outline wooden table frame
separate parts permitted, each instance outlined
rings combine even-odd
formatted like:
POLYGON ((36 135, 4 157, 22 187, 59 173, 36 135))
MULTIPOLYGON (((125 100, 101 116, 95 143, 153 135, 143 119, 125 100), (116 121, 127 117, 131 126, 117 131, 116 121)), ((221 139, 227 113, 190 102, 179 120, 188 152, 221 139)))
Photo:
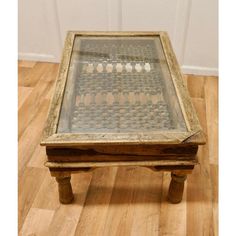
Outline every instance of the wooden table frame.
POLYGON ((41 145, 46 146, 46 152, 49 160, 44 164, 49 168, 52 176, 56 177, 59 188, 59 197, 61 203, 70 203, 73 199, 72 188, 70 182, 70 178, 71 174, 79 171, 88 171, 98 167, 115 166, 138 166, 147 167, 157 171, 172 171, 172 180, 170 184, 169 193, 168 197, 171 202, 176 203, 181 201, 186 175, 190 173, 198 162, 196 156, 199 145, 205 144, 205 137, 200 125, 186 88, 183 82, 181 71, 173 51, 170 41, 166 32, 78 32, 70 31, 67 35, 61 63, 56 84, 55 92, 52 101, 42 140, 41 145), (123 133, 119 135, 116 133, 77 134, 67 133, 57 133, 57 129, 59 118, 69 67, 74 42, 76 35, 97 36, 159 36, 162 44, 163 49, 174 86, 187 128, 186 132, 173 131, 169 132, 127 133, 123 133))

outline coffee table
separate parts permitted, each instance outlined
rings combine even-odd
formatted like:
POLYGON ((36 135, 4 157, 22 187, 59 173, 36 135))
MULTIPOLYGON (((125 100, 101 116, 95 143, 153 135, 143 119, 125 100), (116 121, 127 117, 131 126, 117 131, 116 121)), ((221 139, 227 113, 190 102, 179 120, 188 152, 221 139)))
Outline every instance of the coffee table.
POLYGON ((184 84, 181 72, 166 32, 68 32, 59 71, 55 90, 41 144, 46 147, 47 160, 45 164, 58 183, 59 197, 60 202, 66 204, 72 202, 73 194, 70 180, 71 174, 81 171, 89 171, 99 167, 120 166, 133 166, 148 167, 155 171, 170 171, 172 178, 169 189, 168 198, 173 204, 181 201, 186 177, 198 163, 196 154, 199 145, 205 144, 205 136, 201 128, 195 111, 192 105, 186 88, 184 84))

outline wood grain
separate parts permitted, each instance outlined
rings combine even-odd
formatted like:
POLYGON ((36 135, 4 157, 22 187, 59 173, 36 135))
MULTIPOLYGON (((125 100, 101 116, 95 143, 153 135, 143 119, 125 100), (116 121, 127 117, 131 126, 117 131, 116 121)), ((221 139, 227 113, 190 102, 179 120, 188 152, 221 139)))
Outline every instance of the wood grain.
POLYGON ((207 125, 208 135, 209 151, 209 155, 210 163, 213 164, 217 164, 218 162, 218 104, 218 81, 215 77, 211 77, 206 81, 205 88, 205 92, 206 112, 207 125))
POLYGON ((33 153, 28 163, 27 162, 27 167, 32 167, 43 168, 47 168, 44 165, 44 164, 47 160, 47 156, 45 152, 45 149, 41 146, 38 144, 35 148, 33 153))
POLYGON ((26 99, 30 94, 33 89, 28 87, 18 87, 18 108, 20 108, 26 99))
POLYGON ((159 235, 170 235, 177 236, 188 235, 190 234, 186 234, 186 230, 187 216, 186 214, 187 210, 186 193, 187 185, 185 182, 185 187, 183 195, 183 200, 178 204, 170 204, 167 199, 167 195, 171 178, 170 173, 164 173, 163 176, 162 188, 162 192, 160 208, 160 222, 159 235))
POLYGON ((157 234, 159 230, 160 208, 162 188, 162 178, 163 174, 160 172, 154 172, 144 168, 134 168, 133 174, 135 177, 136 183, 133 189, 134 192, 132 201, 129 207, 130 209, 135 208, 131 211, 133 211, 133 217, 132 215, 133 220, 131 228, 131 235, 135 236, 138 235, 142 236, 143 235, 152 235, 157 234))
POLYGON ((51 210, 55 211, 56 209, 60 207, 60 205, 59 201, 55 201, 55 195, 59 196, 58 195, 58 189, 57 184, 54 177, 53 179, 49 172, 48 170, 45 175, 44 181, 42 183, 40 187, 32 205, 33 208, 35 208, 51 210), (47 193, 49 194, 44 194, 47 193))
POLYGON ((39 64, 41 64, 34 61, 24 61, 20 60, 18 63, 18 66, 22 68, 22 67, 25 68, 32 68, 37 64, 35 63, 39 64))
POLYGON ((76 235, 75 232, 77 226, 81 218, 82 211, 83 213, 84 211, 84 205, 87 198, 87 194, 90 186, 92 175, 89 173, 80 173, 82 174, 72 176, 72 182, 74 195, 75 199, 74 200, 74 204, 70 205, 62 205, 61 203, 59 207, 55 209, 55 213, 51 223, 45 235, 60 236, 69 236, 76 235))
POLYGON ((18 86, 25 87, 27 86, 24 86, 24 84, 25 83, 24 80, 28 77, 30 73, 29 73, 31 70, 31 68, 19 67, 18 65, 18 86))
MULTIPOLYGON (((78 235, 105 235, 110 232, 112 236, 122 231, 124 236, 128 235, 169 235, 177 236, 200 235, 218 235, 218 158, 209 159, 210 153, 215 156, 216 139, 218 132, 216 112, 217 108, 218 94, 216 88, 217 78, 209 77, 202 77, 205 83, 197 82, 198 77, 192 76, 186 76, 190 93, 194 95, 193 101, 203 128, 208 136, 208 144, 197 153, 201 165, 196 166, 191 175, 188 175, 182 202, 176 205, 168 203, 166 198, 170 179, 170 173, 155 172, 146 168, 125 167, 99 168, 92 172, 80 173, 72 175, 72 182, 75 199, 74 204, 65 206, 58 204, 57 184, 43 164, 45 157, 39 144, 43 126, 47 113, 50 94, 53 89, 56 76, 56 69, 48 76, 48 89, 41 90, 37 85, 21 88, 32 89, 30 95, 20 96, 19 103, 23 105, 26 111, 28 107, 34 114, 31 121, 21 125, 25 127, 22 134, 19 138, 19 166, 21 174, 19 178, 19 232, 24 235, 59 235, 63 236, 78 235), (31 93, 38 94, 48 100, 40 107, 35 106, 31 93), (207 99, 209 92, 214 95, 213 102, 207 99), (114 225, 114 233, 107 228, 114 225), (204 97, 202 93, 202 85, 204 89, 204 97)), ((25 68, 24 73, 35 73, 34 66, 32 68, 26 67, 19 67, 19 74, 25 68)), ((24 112, 19 112, 19 124, 24 122, 24 112)), ((44 63, 43 68, 47 71, 52 67, 52 63, 44 63)), ((38 77, 40 84, 43 77, 38 77)))
MULTIPOLYGON (((50 67, 48 67, 45 71, 45 63, 43 62, 39 62, 41 63, 36 63, 34 66, 30 67, 23 67, 23 72, 24 70, 28 71, 29 70, 33 73, 24 73, 23 77, 21 77, 19 81, 19 85, 26 87, 35 87, 36 85, 40 80, 40 79, 48 75, 46 74, 50 71, 50 67)), ((53 67, 56 65, 54 64, 50 65, 53 67)))
POLYGON ((26 168, 26 169, 21 177, 20 176, 18 187, 18 202, 19 200, 18 209, 18 217, 19 221, 18 222, 19 224, 18 229, 20 230, 27 215, 31 207, 37 193, 44 179, 46 173, 46 169, 40 170, 42 169, 32 168, 26 168))
MULTIPOLYGON (((206 145, 199 148, 199 153, 198 153, 200 165, 196 167, 192 174, 188 176, 187 201, 188 201, 187 216, 187 235, 191 234, 194 236, 201 235, 202 231, 206 235, 213 235, 213 227, 211 223, 213 220, 213 209, 212 188, 213 188, 210 176, 209 153, 209 147, 210 146, 206 145), (198 224, 194 224, 194 222, 199 222, 198 224)), ((205 132, 207 132, 205 101, 201 98, 193 98, 194 105, 199 115, 199 119, 205 132)))
POLYGON ((189 93, 192 98, 204 98, 205 94, 205 90, 204 92, 205 86, 205 78, 202 76, 189 75, 187 81, 187 85, 189 93))
POLYGON ((98 169, 94 171, 89 190, 88 191, 85 205, 79 222, 75 231, 75 235, 103 235, 105 228, 106 217, 108 212, 108 209, 110 205, 111 197, 113 192, 113 188, 116 178, 117 168, 113 168, 109 167, 111 168, 98 169), (99 216, 99 221, 97 220, 99 216))
MULTIPOLYGON (((26 166, 31 158, 31 156, 36 148, 39 141, 40 141, 42 130, 44 126, 45 118, 45 112, 46 114, 48 109, 49 103, 49 101, 44 101, 38 109, 34 118, 31 123, 27 126, 24 132, 19 141, 18 156, 19 163, 18 166, 19 170, 18 174, 21 175, 24 171, 25 166, 26 166)), ((24 118, 22 118, 22 122, 24 122, 24 118)))
POLYGON ((213 204, 212 207, 213 213, 213 217, 212 222, 213 220, 213 231, 214 235, 218 235, 218 170, 219 172, 217 163, 212 165, 211 163, 210 168, 211 179, 212 191, 212 200, 213 204))
POLYGON ((18 138, 20 138, 23 133, 32 120, 41 105, 45 99, 45 94, 46 96, 51 86, 54 81, 53 74, 54 76, 57 70, 58 66, 58 65, 53 64, 49 64, 47 67, 43 67, 44 69, 41 75, 39 76, 32 71, 28 74, 37 78, 38 82, 35 86, 33 90, 30 94, 29 97, 18 110, 18 115, 23 119, 22 122, 19 122, 18 129, 18 138))
POLYGON ((54 213, 54 211, 50 210, 43 209, 31 208, 25 220, 24 226, 23 227, 19 234, 20 236, 31 235, 45 235, 47 229, 51 223, 54 213))
POLYGON ((161 188, 161 181, 160 174, 153 173, 149 170, 141 170, 141 174, 138 167, 130 167, 128 168, 119 168, 117 173, 116 180, 110 202, 111 206, 109 208, 106 219, 105 224, 103 235, 109 236, 110 235, 141 235, 142 231, 156 232, 158 228, 158 221, 154 225, 154 221, 158 219, 159 207, 161 188), (147 188, 150 183, 150 178, 155 179, 155 183, 148 190, 147 188), (143 176, 143 185, 139 185, 143 176), (145 212, 143 207, 147 207, 145 212), (144 203, 149 202, 149 205, 144 203), (150 217, 150 215, 154 216, 156 217, 150 217), (145 215, 148 216, 146 219, 145 215), (146 174, 144 178, 144 173, 146 174), (140 232, 137 234, 135 233, 140 232))

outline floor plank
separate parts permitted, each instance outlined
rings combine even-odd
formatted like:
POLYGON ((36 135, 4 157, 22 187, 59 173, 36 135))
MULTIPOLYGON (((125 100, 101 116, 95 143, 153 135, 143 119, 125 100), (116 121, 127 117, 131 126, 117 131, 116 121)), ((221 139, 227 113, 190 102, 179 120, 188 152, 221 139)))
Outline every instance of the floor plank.
MULTIPOLYGON (((209 156, 208 150, 208 146, 204 145, 199 148, 198 157, 200 164, 194 168, 194 170, 192 174, 188 176, 187 201, 188 201, 187 210, 187 235, 191 235, 195 236, 202 235, 213 235, 213 230, 212 223, 213 219, 212 202, 212 195, 211 188, 212 190, 212 185, 210 177, 210 168, 208 156, 209 156)), ((205 103, 204 99, 198 98, 193 98, 193 103, 199 117, 200 122, 205 133, 207 133, 207 129, 205 111, 205 103)))
POLYGON ((206 114, 208 133, 208 137, 209 155, 209 159, 211 164, 217 164, 218 162, 218 81, 215 77, 210 77, 206 80, 205 91, 206 110, 206 114))
POLYGON ((40 209, 35 208, 31 208, 26 218, 22 229, 19 235, 22 236, 35 235, 39 236, 40 235, 46 235, 45 233, 51 222, 54 214, 54 211, 50 210, 40 209))
POLYGON ((22 176, 20 177, 18 185, 18 229, 21 230, 21 228, 24 222, 25 218, 29 211, 31 207, 37 193, 44 179, 46 172, 47 171, 43 169, 31 168, 26 168, 22 176))
POLYGON ((19 67, 29 68, 33 68, 36 64, 39 64, 35 61, 19 61, 18 64, 19 67))
POLYGON ((37 85, 36 85, 26 101, 23 104, 20 108, 18 112, 18 116, 21 117, 22 121, 18 123, 18 137, 19 139, 37 112, 42 103, 45 99, 45 97, 52 87, 55 80, 55 76, 57 69, 57 65, 51 64, 53 65, 48 66, 43 72, 42 78, 38 81, 37 85))
POLYGON ((44 164, 47 160, 47 156, 45 151, 45 147, 40 146, 40 144, 38 144, 35 148, 31 157, 28 163, 27 162, 27 167, 34 167, 41 168, 45 168, 44 164))
POLYGON ((49 101, 44 101, 38 109, 39 109, 34 118, 30 124, 25 130, 24 133, 20 139, 18 143, 19 146, 18 151, 18 170, 19 176, 23 173, 24 169, 28 163, 41 139, 41 136, 43 128, 45 124, 46 117, 45 114, 47 114, 48 109, 49 105, 49 101))
POLYGON ((187 77, 187 85, 189 93, 192 98, 204 98, 204 92, 205 78, 203 76, 199 76, 189 75, 187 77))
MULTIPOLYGON (((70 236, 75 235, 75 231, 82 213, 86 199, 87 194, 90 184, 92 177, 92 173, 79 173, 81 174, 76 174, 72 176, 72 183, 74 195, 75 198, 73 204, 65 205, 59 204, 58 199, 58 194, 52 193, 51 192, 51 196, 48 196, 49 202, 40 200, 42 198, 38 195, 38 201, 37 205, 44 208, 50 208, 53 204, 55 209, 56 204, 60 205, 55 211, 55 213, 49 228, 46 235, 54 236, 70 236), (53 197, 56 203, 52 203, 53 197)), ((49 188, 45 184, 41 191, 40 195, 44 193, 44 190, 49 188)), ((53 177, 54 185, 55 187, 55 180, 53 177)))
POLYGON ((186 195, 187 183, 185 183, 185 188, 184 190, 182 202, 178 204, 171 204, 167 199, 168 192, 169 186, 171 179, 170 173, 165 172, 163 175, 162 196, 161 202, 160 223, 159 235, 178 236, 182 236, 187 235, 186 232, 186 212, 187 214, 186 205, 186 195))
POLYGON ((131 167, 127 168, 118 168, 116 179, 107 215, 104 228, 104 235, 108 236, 109 235, 131 235, 131 226, 133 222, 134 210, 132 207, 130 210, 132 200, 133 200, 135 192, 135 186, 137 185, 136 180, 136 176, 134 175, 135 167, 131 167))
MULTIPOLYGON (((36 86, 38 82, 42 81, 49 76, 50 76, 51 70, 54 68, 58 68, 57 64, 52 63, 48 63, 40 62, 41 63, 36 63, 34 67, 33 68, 29 67, 20 68, 20 71, 26 71, 26 72, 19 77, 18 82, 19 86, 30 87, 34 87, 36 86), (27 71, 29 71, 30 68, 30 72, 27 73, 27 71)), ((53 72, 54 76, 55 75, 57 74, 53 72)))
POLYGON ((148 169, 139 167, 125 167, 123 168, 119 168, 117 174, 116 179, 107 215, 103 235, 155 235, 158 230, 159 217, 160 213, 159 207, 161 196, 162 175, 160 173, 156 173, 148 169))
POLYGON ((22 86, 18 87, 18 109, 20 109, 20 108, 25 101, 27 99, 31 92, 32 92, 33 88, 25 87, 20 87, 22 86))
POLYGON ((128 227, 132 227, 131 231, 131 235, 136 236, 150 235, 151 236, 158 235, 159 231, 160 219, 160 207, 162 192, 162 182, 163 174, 160 172, 153 172, 152 170, 145 168, 136 168, 134 174, 136 177, 135 193, 132 201, 129 207, 134 212, 132 225, 128 227))
POLYGON ((212 185, 212 190, 213 212, 213 235, 217 236, 218 234, 218 165, 211 164, 210 166, 210 170, 212 185))
POLYGON ((113 168, 99 168, 93 171, 93 175, 90 186, 88 192, 85 204, 78 224, 74 235, 103 235, 106 219, 107 214, 110 201, 117 172, 117 167, 113 168), (99 215, 99 221, 96 219, 99 215))
POLYGON ((50 174, 50 173, 47 168, 45 168, 46 172, 44 180, 41 185, 37 194, 32 205, 33 208, 37 208, 51 210, 55 210, 60 207, 60 205, 59 201, 55 201, 55 195, 59 194, 58 193, 58 188, 57 184, 55 180, 50 174))
MULTIPOLYGON (((31 70, 31 68, 23 67, 18 67, 18 87, 27 87, 23 85, 25 84, 24 81, 28 79, 26 78, 29 77, 31 70)), ((26 86, 29 87, 31 86, 26 86)))

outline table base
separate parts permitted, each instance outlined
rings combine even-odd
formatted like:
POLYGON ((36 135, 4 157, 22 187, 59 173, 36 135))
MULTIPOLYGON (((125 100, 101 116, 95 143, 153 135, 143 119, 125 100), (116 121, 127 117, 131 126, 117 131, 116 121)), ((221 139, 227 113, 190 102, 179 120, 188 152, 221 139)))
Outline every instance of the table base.
MULTIPOLYGON (((183 194, 184 188, 184 183, 187 177, 187 174, 191 174, 194 166, 190 165, 186 165, 182 166, 140 166, 142 167, 146 167, 154 171, 167 171, 171 172, 171 181, 169 187, 168 196, 168 200, 172 203, 177 203, 181 202, 183 194)), ((74 174, 80 172, 85 172, 94 170, 96 168, 100 168, 98 167, 94 167, 72 168, 62 168, 62 165, 61 168, 49 168, 50 172, 53 177, 56 177, 56 180, 58 184, 59 200, 62 204, 68 204, 73 202, 74 198, 71 184, 70 179, 71 181, 71 174, 74 174)), ((63 163, 60 164, 63 165, 63 163)), ((47 167, 47 162, 46 165, 47 167)), ((115 165, 110 165, 113 166, 115 165)))

